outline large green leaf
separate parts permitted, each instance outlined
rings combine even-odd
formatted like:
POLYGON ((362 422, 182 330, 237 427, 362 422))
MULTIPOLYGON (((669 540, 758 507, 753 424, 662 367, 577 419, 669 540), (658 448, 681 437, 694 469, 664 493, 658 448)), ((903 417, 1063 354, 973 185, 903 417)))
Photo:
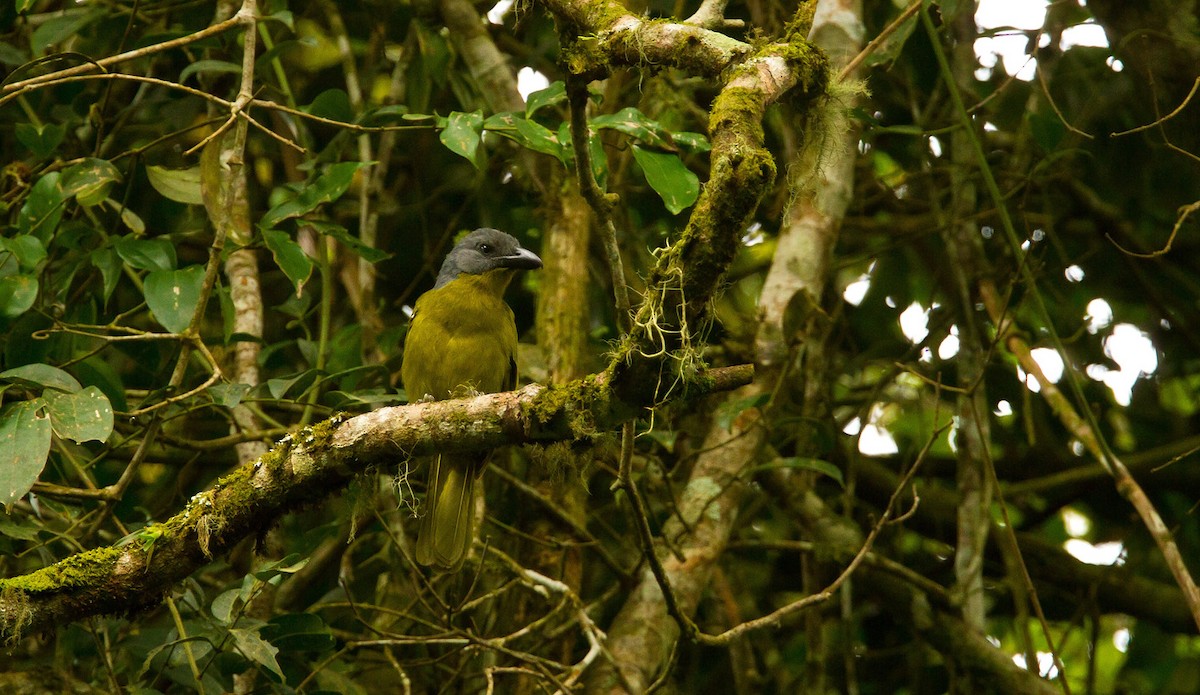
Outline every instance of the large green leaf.
POLYGON ((65 371, 52 365, 41 363, 34 363, 13 368, 0 373, 0 380, 17 383, 42 389, 52 389, 68 393, 74 393, 82 389, 81 385, 75 378, 65 371))
POLYGON ((146 168, 148 178, 152 186, 165 197, 171 200, 187 204, 203 204, 201 192, 201 175, 199 166, 183 169, 169 169, 165 167, 151 165, 146 168))
POLYGON ((0 466, 0 503, 8 508, 28 492, 41 474, 48 456, 52 437, 50 419, 43 410, 44 402, 40 399, 8 405, 0 413, 0 451, 4 452, 5 464, 0 466))
POLYGON ((354 112, 348 94, 342 89, 333 88, 324 91, 317 95, 305 109, 309 113, 318 117, 341 122, 350 122, 354 120, 354 112))
POLYGON ((274 207, 265 214, 259 223, 261 229, 271 229, 284 220, 300 216, 312 211, 322 204, 334 201, 341 197, 349 187, 356 172, 370 163, 358 162, 344 162, 330 165, 327 170, 312 182, 305 185, 296 196, 274 207))
POLYGON ((144 283, 144 293, 147 304, 154 318, 170 332, 179 333, 185 330, 190 324, 200 298, 205 272, 204 266, 194 265, 180 270, 161 270, 147 274, 144 283))
POLYGON ((642 170, 652 188, 659 194, 667 208, 673 214, 677 214, 694 203, 699 195, 699 178, 686 167, 676 154, 657 152, 645 149, 635 145, 633 151, 635 160, 642 170))
POLYGON ((161 271, 174 270, 176 263, 175 246, 166 238, 146 239, 141 239, 131 236, 119 237, 115 242, 114 248, 122 260, 130 266, 139 270, 154 271, 161 271))
POLYGON ((104 16, 104 11, 99 7, 92 7, 81 13, 77 12, 47 13, 47 21, 40 23, 33 32, 30 41, 31 47, 37 56, 44 55, 50 47, 63 42, 75 36, 85 27, 89 24, 104 16))
POLYGON ((33 275, 18 274, 0 278, 0 316, 11 319, 20 316, 31 308, 36 301, 39 289, 39 282, 33 275))
POLYGON ((36 270, 38 266, 47 256, 46 248, 41 239, 35 236, 26 234, 10 238, 0 238, 0 248, 14 256, 23 270, 36 270))
POLYGON ((478 168, 478 147, 480 143, 483 124, 482 112, 478 111, 466 113, 456 111, 451 113, 446 119, 439 134, 439 140, 451 151, 465 158, 478 168))
POLYGON ((61 437, 80 443, 87 441, 105 441, 113 431, 114 419, 112 407, 108 399, 100 389, 95 386, 90 386, 79 391, 72 393, 50 390, 43 391, 43 398, 46 403, 53 430, 61 437))
POLYGON ((304 285, 312 274, 313 262, 295 241, 285 232, 274 230, 265 230, 263 234, 266 245, 271 252, 276 263, 292 282, 298 296, 302 291, 304 285))

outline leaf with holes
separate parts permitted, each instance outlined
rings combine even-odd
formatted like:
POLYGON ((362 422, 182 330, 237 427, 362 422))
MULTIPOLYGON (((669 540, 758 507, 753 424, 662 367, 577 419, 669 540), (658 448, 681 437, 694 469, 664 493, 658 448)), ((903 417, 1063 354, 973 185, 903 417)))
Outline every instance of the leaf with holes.
POLYGON ((276 659, 279 649, 262 639, 258 632, 252 629, 234 628, 229 631, 234 640, 238 650, 242 655, 268 669, 282 680, 286 680, 284 675, 276 659))
POLYGON ((465 158, 478 168, 478 147, 481 141, 481 133, 483 125, 483 119, 482 112, 476 111, 471 113, 453 112, 445 119, 439 137, 440 142, 451 151, 465 158))
POLYGON ((90 386, 74 393, 65 393, 53 390, 44 390, 43 395, 54 432, 61 437, 80 443, 87 441, 97 441, 104 442, 113 431, 114 419, 112 407, 107 397, 95 386, 90 386))

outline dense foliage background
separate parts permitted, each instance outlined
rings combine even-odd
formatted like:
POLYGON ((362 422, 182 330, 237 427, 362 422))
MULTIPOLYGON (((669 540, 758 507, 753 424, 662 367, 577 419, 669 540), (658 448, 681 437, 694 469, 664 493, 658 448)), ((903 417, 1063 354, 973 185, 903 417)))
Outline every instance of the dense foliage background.
POLYGON ((715 2, 625 4, 633 16, 692 22, 691 34, 649 21, 625 44, 616 5, 562 2, 475 5, 466 0, 259 2, 17 0, 0 5, 0 126, 2 233, 0 240, 0 554, 5 690, 460 692, 608 691, 877 693, 1006 692, 1193 693, 1200 689, 1200 602, 1184 600, 1200 553, 1197 411, 1200 406, 1200 286, 1195 239, 1200 175, 1200 8, 1196 2, 1034 1, 1035 25, 989 27, 973 2, 715 2), (418 458, 360 474, 347 490, 314 490, 277 524, 270 519, 173 588, 99 616, 72 592, 125 577, 36 571, 89 549, 140 549, 147 568, 189 499, 309 424, 407 401, 397 376, 407 313, 459 232, 486 225, 512 232, 548 262, 509 293, 522 334, 522 381, 564 384, 607 367, 629 325, 615 301, 611 251, 618 250, 634 303, 679 301, 682 290, 651 270, 682 248, 685 224, 736 197, 710 183, 710 149, 729 125, 708 115, 747 51, 799 43, 809 33, 830 59, 824 98, 782 97, 761 123, 778 175, 740 230, 737 256, 706 276, 717 298, 673 315, 638 314, 632 335, 662 338, 657 405, 625 432, 596 430, 583 441, 500 449, 484 479, 486 511, 474 557, 459 575, 431 575, 410 560, 423 479, 418 458), (700 366, 757 365, 756 382, 743 390, 695 398, 673 389, 700 366), (26 633, 28 601, 58 596, 71 621, 50 632, 26 633), (575 174, 584 149, 596 182, 619 202, 596 215, 575 174), (568 94, 588 96, 588 132, 573 149, 568 94), (986 40, 1023 41, 1024 65, 993 64, 986 40))

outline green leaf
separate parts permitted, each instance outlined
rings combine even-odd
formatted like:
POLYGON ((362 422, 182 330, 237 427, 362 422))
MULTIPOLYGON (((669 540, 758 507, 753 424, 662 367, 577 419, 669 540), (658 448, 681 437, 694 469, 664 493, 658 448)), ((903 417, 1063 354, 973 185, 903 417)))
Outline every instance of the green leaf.
POLYGON ((565 160, 567 150, 569 146, 564 143, 560 143, 554 133, 540 124, 524 118, 515 118, 514 123, 516 134, 515 140, 525 147, 534 151, 556 157, 561 161, 565 160))
POLYGON ((699 178, 686 167, 676 154, 647 150, 635 145, 633 151, 635 160, 642 170, 652 188, 659 194, 667 208, 673 214, 677 214, 694 203, 699 195, 699 178))
POLYGON ((102 296, 103 300, 106 304, 120 278, 121 266, 121 261, 116 251, 112 248, 107 247, 95 250, 91 253, 90 258, 92 265, 100 271, 103 287, 102 296))
POLYGON ((15 0, 15 9, 17 13, 25 13, 35 4, 36 0, 15 0))
MULTIPOLYGON (((423 116, 419 114, 409 114, 409 110, 406 105, 396 104, 386 105, 370 110, 365 113, 360 121, 364 125, 378 125, 407 120, 411 120, 409 117, 414 115, 423 116)), ((434 118, 431 116, 424 116, 424 118, 434 118)))
POLYGON ((607 155, 604 149, 602 139, 593 133, 589 138, 589 157, 593 174, 598 186, 605 191, 607 186, 608 166, 607 155))
POLYGON ((567 96, 565 90, 565 83, 561 80, 553 83, 546 88, 532 93, 527 97, 525 113, 526 117, 530 117, 541 108, 561 103, 567 101, 567 96))
POLYGON ((66 197, 59 186, 60 174, 52 171, 38 179, 34 184, 18 216, 18 228, 20 232, 37 234, 39 238, 48 239, 55 230, 63 214, 62 204, 66 197))
POLYGON ((277 400, 282 399, 290 393, 301 393, 309 387, 318 378, 318 373, 314 370, 307 370, 291 376, 269 379, 266 384, 269 393, 272 398, 277 400))
POLYGON ((61 437, 80 443, 87 441, 106 441, 113 430, 114 420, 112 407, 107 397, 96 386, 90 386, 74 393, 67 393, 51 390, 44 391, 43 395, 54 431, 61 437))
POLYGON ((218 595, 211 603, 210 609, 215 618, 222 624, 227 625, 233 621, 234 613, 240 601, 241 593, 241 588, 233 588, 225 591, 218 595))
POLYGON ((160 270, 149 273, 145 278, 143 288, 147 304, 154 318, 169 331, 173 333, 180 333, 187 329, 191 322, 200 298, 205 272, 204 266, 194 265, 180 270, 160 270))
POLYGON ((451 113, 445 121, 439 134, 439 140, 451 151, 465 158, 478 168, 479 164, 477 157, 483 123, 482 112, 478 111, 466 113, 456 111, 451 113))
POLYGON ((337 240, 348 249, 370 263, 376 263, 392 256, 391 254, 367 245, 351 234, 343 227, 334 223, 319 221, 311 221, 307 223, 320 233, 325 234, 337 240))
POLYGON ((144 235, 146 228, 144 221, 132 210, 120 203, 109 198, 103 202, 119 214, 121 221, 130 231, 139 236, 144 235))
POLYGON ((325 90, 316 96, 313 100, 304 110, 314 116, 340 122, 352 122, 354 118, 354 112, 348 95, 344 90, 334 88, 325 90))
POLYGON ((300 216, 310 212, 322 204, 334 201, 341 197, 349 187, 356 172, 371 163, 363 162, 343 162, 332 165, 312 183, 305 185, 295 197, 275 206, 265 214, 258 224, 261 229, 271 229, 284 220, 300 216))
POLYGON ((43 56, 49 47, 56 45, 79 33, 81 29, 102 16, 104 12, 97 10, 76 14, 62 14, 52 15, 49 20, 39 25, 34 31, 30 40, 31 47, 37 56, 43 56))
POLYGON ((613 129, 631 136, 646 144, 669 150, 674 149, 669 133, 662 125, 650 118, 634 107, 627 107, 615 113, 598 116, 588 120, 591 128, 599 129, 604 128, 613 129))
POLYGON ((228 74, 240 74, 241 70, 241 65, 232 62, 219 60, 207 59, 197 61, 188 65, 182 70, 178 79, 178 83, 185 83, 190 76, 194 74, 205 73, 228 74))
POLYGON ((98 388, 108 399, 113 409, 117 411, 124 411, 128 409, 124 388, 124 382, 116 369, 107 361, 98 356, 91 356, 72 365, 72 373, 77 376, 81 384, 98 388))
POLYGON ((174 270, 176 263, 175 246, 166 238, 146 239, 139 239, 130 235, 116 239, 114 247, 121 259, 130 266, 139 270, 154 271, 161 271, 174 270))
MULTIPOLYGON (((6 42, 0 42, 0 64, 10 65, 16 67, 28 62, 29 56, 24 50, 6 42)), ((34 0, 18 0, 31 2, 34 0)))
POLYGON ((119 170, 109 161, 96 158, 86 158, 66 169, 62 174, 61 186, 64 196, 74 196, 79 203, 87 208, 103 202, 112 186, 122 178, 119 170))
MULTIPOLYGON (((541 125, 525 118, 514 112, 503 112, 489 116, 482 125, 486 131, 508 138, 529 149, 553 156, 564 162, 569 148, 569 139, 560 141, 557 135, 541 125)), ((561 132, 569 133, 569 131, 563 130, 561 132)))
POLYGON ((879 149, 873 149, 871 159, 875 175, 881 183, 892 189, 900 187, 906 181, 906 173, 902 166, 887 153, 879 149))
POLYGON ((169 199, 181 203, 199 205, 204 203, 201 193, 201 172, 199 166, 183 169, 171 169, 155 165, 146 166, 147 175, 151 184, 160 194, 169 199))
POLYGON ((308 564, 310 558, 303 557, 298 553, 292 553, 280 559, 268 562, 253 570, 252 575, 260 581, 265 582, 283 574, 293 574, 299 571, 308 564))
POLYGON ((0 451, 4 451, 5 465, 0 466, 0 503, 8 508, 28 492, 41 474, 48 456, 52 437, 51 426, 48 416, 43 412, 43 400, 37 399, 9 405, 0 411, 0 451))
POLYGON ((32 308, 38 296, 39 284, 37 278, 31 275, 18 274, 0 278, 0 316, 10 319, 16 318, 32 308))
POLYGON ((275 616, 260 629, 260 635, 283 652, 319 652, 331 650, 336 646, 336 642, 329 628, 319 615, 312 613, 289 613, 275 616))
POLYGON ((36 270, 38 266, 47 256, 47 251, 41 239, 32 235, 21 235, 11 238, 0 238, 0 248, 13 255, 22 269, 29 270, 36 270))
POLYGON ((297 295, 301 294, 304 285, 310 277, 314 264, 295 241, 285 232, 274 230, 265 230, 263 234, 266 245, 271 252, 276 263, 294 285, 297 295))
POLYGON ((672 141, 678 146, 685 151, 694 154, 707 152, 711 150, 711 144, 707 137, 701 133, 687 132, 679 132, 671 134, 672 141))
POLYGON ((207 392, 216 404, 226 408, 232 408, 238 405, 250 390, 252 386, 242 383, 229 383, 227 384, 215 384, 208 389, 207 392))
POLYGON ((82 386, 72 375, 57 367, 42 363, 34 363, 13 368, 0 373, 0 380, 16 383, 37 388, 58 390, 63 392, 72 393, 80 391, 82 386))
POLYGON ((232 628, 229 632, 233 637, 239 651, 247 658, 265 667, 278 676, 282 682, 286 680, 275 657, 279 653, 279 649, 262 639, 256 630, 239 628, 232 628))
POLYGON ((783 457, 765 465, 753 467, 753 471, 757 471, 784 468, 813 471, 831 478, 841 486, 845 486, 842 470, 834 464, 820 459, 804 457, 783 457))
POLYGON ((50 157, 64 138, 66 130, 65 126, 53 123, 49 123, 38 126, 26 123, 17 123, 14 129, 14 133, 18 141, 28 149, 39 159, 45 159, 50 157))
POLYGON ((0 517, 0 535, 7 537, 25 541, 30 541, 37 538, 40 528, 28 523, 22 523, 13 519, 0 517))
POLYGON ((289 10, 279 10, 268 15, 260 17, 260 21, 277 21, 285 25, 289 30, 294 31, 294 18, 293 13, 289 10))

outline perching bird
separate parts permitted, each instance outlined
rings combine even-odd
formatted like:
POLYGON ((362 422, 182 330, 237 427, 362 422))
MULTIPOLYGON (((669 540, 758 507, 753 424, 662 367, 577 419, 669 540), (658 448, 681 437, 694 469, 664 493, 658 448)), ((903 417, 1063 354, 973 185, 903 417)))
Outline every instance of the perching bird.
MULTIPOLYGON (((446 257, 433 288, 418 298, 405 343, 401 374, 409 402, 429 398, 438 399, 511 390, 516 386, 517 335, 513 312, 503 299, 504 291, 519 270, 542 268, 541 258, 522 247, 515 237, 495 229, 480 228, 463 237, 446 257)), ((416 561, 446 571, 456 571, 462 564, 473 540, 474 484, 486 464, 487 454, 436 454, 430 461, 426 499, 416 545, 416 561)))

